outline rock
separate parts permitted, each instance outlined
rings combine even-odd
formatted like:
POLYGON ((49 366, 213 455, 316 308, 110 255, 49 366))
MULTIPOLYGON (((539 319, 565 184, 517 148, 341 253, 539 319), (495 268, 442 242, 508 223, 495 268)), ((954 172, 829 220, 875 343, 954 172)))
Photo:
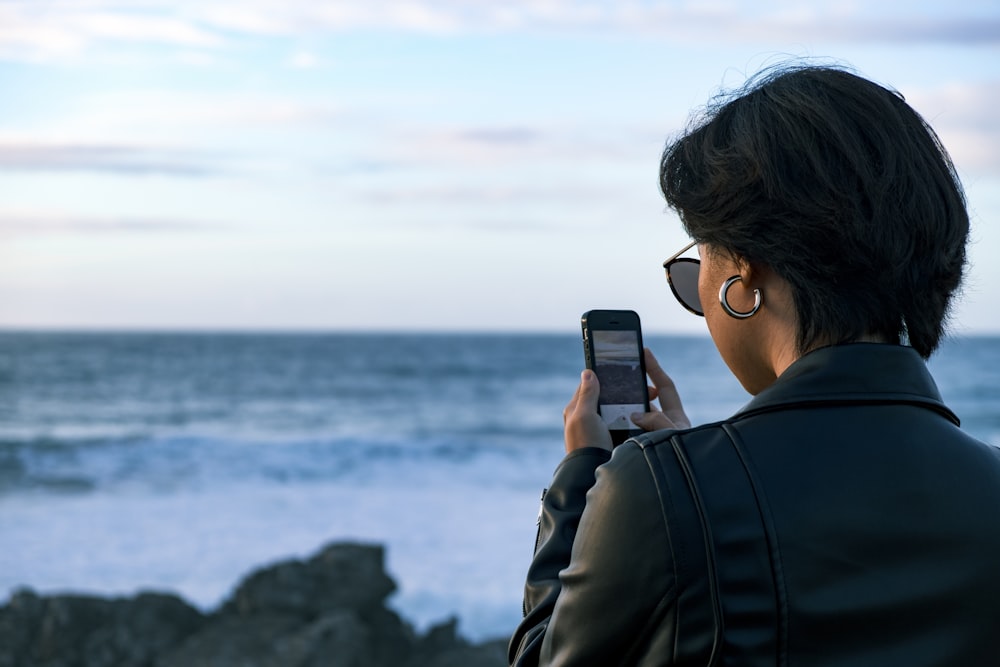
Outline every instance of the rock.
POLYGON ((396 587, 394 581, 384 572, 384 547, 377 545, 341 543, 326 547, 306 562, 292 560, 259 570, 244 580, 224 607, 222 612, 250 615, 261 610, 280 611, 296 615, 306 619, 313 618, 322 613, 345 608, 363 612, 379 608, 396 587))
POLYGON ((407 625, 392 612, 387 610, 363 616, 354 610, 340 609, 306 621, 293 614, 265 611, 251 615, 220 614, 212 619, 204 630, 189 637, 175 650, 165 653, 155 667, 306 667, 335 665, 347 667, 396 667, 407 662, 416 639, 407 625))
MULTIPOLYGON (((215 618, 201 631, 189 637, 173 650, 168 651, 157 660, 156 667, 225 667, 230 665, 248 667, 270 667, 282 664, 283 652, 279 649, 284 639, 299 631, 302 626, 301 619, 293 615, 265 612, 252 617, 222 616, 215 618)), ((290 661, 289 665, 299 664, 290 661)))
POLYGON ((412 663, 410 667, 461 667, 507 667, 507 640, 496 640, 477 645, 458 646, 428 657, 425 662, 412 663))
POLYGON ((93 596, 73 595, 42 597, 27 589, 16 593, 5 607, 0 608, 0 667, 17 667, 21 665, 72 667, 97 667, 125 665, 152 665, 155 657, 199 629, 205 620, 201 613, 174 595, 146 593, 127 599, 106 599, 93 596))
POLYGON ((206 616, 175 595, 144 592, 130 599, 75 595, 40 596, 29 590, 17 591, 0 611, 0 667, 327 667, 499 667, 506 664, 505 639, 473 646, 457 634, 458 619, 451 618, 419 637, 409 624, 385 606, 385 600, 395 589, 395 582, 384 572, 384 550, 382 546, 334 542, 307 560, 289 560, 256 570, 243 580, 219 610, 206 616))
POLYGON ((414 649, 406 667, 498 667, 507 665, 506 656, 507 643, 505 639, 477 645, 470 644, 457 635, 458 619, 453 617, 447 621, 430 629, 424 637, 420 639, 414 649))

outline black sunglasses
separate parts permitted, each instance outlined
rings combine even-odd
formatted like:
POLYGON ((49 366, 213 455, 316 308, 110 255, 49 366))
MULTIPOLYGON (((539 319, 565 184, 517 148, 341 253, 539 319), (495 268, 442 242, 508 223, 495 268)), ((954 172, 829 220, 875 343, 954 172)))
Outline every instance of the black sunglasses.
POLYGON ((704 316, 704 311, 701 304, 698 289, 698 281, 700 269, 700 259, 679 257, 695 246, 697 242, 693 241, 663 263, 668 282, 675 297, 683 307, 695 315, 704 316))

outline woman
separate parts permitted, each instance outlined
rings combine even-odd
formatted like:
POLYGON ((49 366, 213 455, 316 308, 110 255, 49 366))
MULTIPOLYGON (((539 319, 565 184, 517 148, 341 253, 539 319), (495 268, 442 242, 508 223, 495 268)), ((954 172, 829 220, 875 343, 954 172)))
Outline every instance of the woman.
POLYGON ((537 547, 525 587, 525 617, 510 643, 510 662, 517 665, 996 665, 1000 622, 1000 451, 964 435, 923 364, 939 343, 950 302, 962 279, 969 222, 961 186, 937 136, 898 94, 837 68, 797 67, 765 73, 736 96, 718 104, 689 132, 666 149, 661 164, 661 189, 695 244, 701 261, 674 256, 665 263, 674 294, 688 310, 703 316, 722 358, 754 399, 730 419, 692 429, 672 383, 647 350, 647 369, 662 410, 632 417, 647 433, 615 449, 597 414, 598 381, 588 370, 564 413, 566 455, 543 499, 537 547))

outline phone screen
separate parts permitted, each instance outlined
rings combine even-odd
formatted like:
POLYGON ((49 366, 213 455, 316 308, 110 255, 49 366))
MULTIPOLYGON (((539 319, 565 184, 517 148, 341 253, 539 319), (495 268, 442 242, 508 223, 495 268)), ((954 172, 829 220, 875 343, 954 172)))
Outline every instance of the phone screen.
POLYGON ((647 389, 643 369, 638 332, 630 330, 598 330, 591 330, 594 357, 593 369, 597 375, 600 385, 599 411, 609 430, 636 430, 629 417, 633 412, 645 412, 646 393, 647 389))

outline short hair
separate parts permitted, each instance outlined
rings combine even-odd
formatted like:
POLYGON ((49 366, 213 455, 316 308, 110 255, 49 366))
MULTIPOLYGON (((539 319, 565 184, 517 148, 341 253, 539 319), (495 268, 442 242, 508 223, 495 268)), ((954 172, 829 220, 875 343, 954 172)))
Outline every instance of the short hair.
POLYGON ((785 65, 762 72, 735 93, 717 98, 680 138, 667 145, 661 159, 660 186, 669 206, 677 211, 691 239, 750 262, 767 265, 790 284, 798 319, 797 343, 801 353, 821 343, 844 343, 872 333, 894 343, 907 342, 926 360, 940 343, 953 295, 963 280, 969 224, 965 196, 951 160, 933 129, 896 93, 837 66, 785 65))

